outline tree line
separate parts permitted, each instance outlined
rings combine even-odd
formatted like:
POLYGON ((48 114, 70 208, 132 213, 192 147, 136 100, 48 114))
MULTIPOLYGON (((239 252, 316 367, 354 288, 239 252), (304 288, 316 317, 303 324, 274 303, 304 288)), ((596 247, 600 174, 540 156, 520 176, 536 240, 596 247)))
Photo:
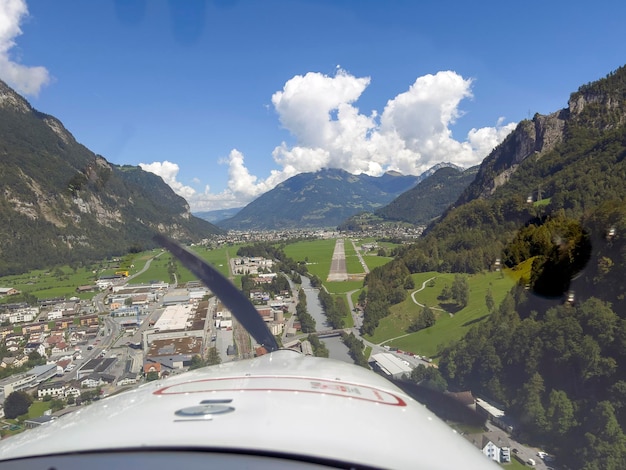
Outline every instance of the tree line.
POLYGON ((564 463, 572 468, 623 468, 626 461, 626 437, 623 432, 623 425, 626 421, 626 371, 618 365, 626 362, 626 319, 621 318, 607 302, 592 297, 573 305, 538 297, 521 286, 516 286, 488 321, 472 329, 462 340, 442 351, 439 369, 453 390, 467 390, 501 404, 517 422, 516 431, 521 438, 537 444, 542 443, 558 454, 564 463), (598 462, 603 462, 602 467, 596 467, 598 462), (543 309, 538 308, 541 301, 543 309))

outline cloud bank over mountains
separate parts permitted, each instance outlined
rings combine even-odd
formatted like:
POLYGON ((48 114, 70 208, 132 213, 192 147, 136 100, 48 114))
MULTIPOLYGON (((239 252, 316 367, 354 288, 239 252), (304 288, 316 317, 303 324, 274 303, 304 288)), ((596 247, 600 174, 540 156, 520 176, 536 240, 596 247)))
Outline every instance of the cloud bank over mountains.
POLYGON ((354 174, 365 173, 376 177, 389 170, 397 170, 404 174, 420 174, 437 163, 448 162, 465 167, 477 164, 514 129, 516 123, 503 124, 504 118, 499 118, 495 126, 471 129, 463 142, 453 138, 450 127, 463 115, 459 107, 462 100, 472 98, 472 81, 452 71, 444 71, 419 77, 407 90, 389 100, 380 114, 375 110, 365 115, 357 106, 358 100, 371 82, 371 77, 355 77, 339 67, 334 76, 313 72, 295 76, 286 82, 283 89, 274 93, 271 100, 281 124, 295 138, 292 146, 283 141, 273 149, 272 156, 277 168, 264 179, 251 174, 245 164, 245 156, 235 148, 220 162, 229 166, 229 178, 227 188, 216 195, 207 187, 203 193, 176 181, 178 166, 170 162, 142 164, 143 168, 162 176, 175 191, 189 201, 193 210, 205 210, 243 206, 281 182, 299 173, 315 171, 325 167, 342 168, 354 174))

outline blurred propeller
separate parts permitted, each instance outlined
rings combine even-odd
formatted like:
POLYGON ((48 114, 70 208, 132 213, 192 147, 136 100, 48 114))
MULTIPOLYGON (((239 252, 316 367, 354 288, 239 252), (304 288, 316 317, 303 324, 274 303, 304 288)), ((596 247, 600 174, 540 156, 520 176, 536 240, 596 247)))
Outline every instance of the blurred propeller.
POLYGON ((232 283, 213 267, 193 253, 163 235, 157 234, 153 238, 158 244, 167 249, 188 269, 195 275, 204 282, 207 287, 216 295, 254 339, 260 345, 270 352, 279 349, 275 338, 270 331, 254 306, 232 283))

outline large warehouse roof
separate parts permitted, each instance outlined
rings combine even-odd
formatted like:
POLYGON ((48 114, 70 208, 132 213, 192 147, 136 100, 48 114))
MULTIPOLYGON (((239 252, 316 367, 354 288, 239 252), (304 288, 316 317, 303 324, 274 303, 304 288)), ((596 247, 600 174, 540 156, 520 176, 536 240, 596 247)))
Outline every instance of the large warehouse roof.
POLYGON ((395 356, 389 353, 379 353, 371 356, 378 366, 384 373, 393 377, 398 377, 405 373, 408 374, 410 373, 412 369, 395 356))
POLYGON ((188 319, 192 311, 191 305, 176 305, 172 306, 168 306, 163 313, 154 326, 155 329, 159 329, 160 331, 175 330, 184 330, 188 319))

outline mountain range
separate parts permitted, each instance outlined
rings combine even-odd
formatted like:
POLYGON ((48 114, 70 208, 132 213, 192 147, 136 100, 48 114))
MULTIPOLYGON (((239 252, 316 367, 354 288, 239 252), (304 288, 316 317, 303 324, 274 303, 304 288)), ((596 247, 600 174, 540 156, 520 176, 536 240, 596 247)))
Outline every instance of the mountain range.
POLYGON ((246 206, 233 217, 218 223, 219 227, 230 230, 269 230, 293 228, 314 228, 335 227, 356 212, 372 211, 388 203, 401 193, 411 188, 419 181, 420 177, 402 175, 396 172, 388 172, 380 177, 374 177, 364 174, 354 175, 344 170, 328 168, 315 172, 298 174, 281 183, 246 206))
POLYGON ((181 240, 197 241, 222 231, 215 226, 192 215, 185 200, 174 192, 161 178, 138 167, 114 165, 77 142, 58 119, 33 109, 27 101, 4 83, 0 81, 0 161, 2 168, 0 175, 0 275, 63 263, 73 264, 154 246, 151 237, 156 231, 181 240))
POLYGON ((404 220, 415 219, 415 212, 426 214, 427 220, 438 215, 452 202, 469 183, 471 172, 456 182, 456 178, 443 176, 450 173, 461 174, 463 169, 450 163, 440 163, 418 176, 401 174, 390 170, 378 178, 364 174, 354 175, 340 169, 323 169, 316 172, 302 173, 290 178, 253 201, 230 218, 215 222, 219 227, 229 230, 269 230, 293 228, 322 228, 346 226, 346 220, 357 214, 384 210, 385 206, 411 189, 402 208, 392 209, 397 218, 392 220, 404 220), (424 207, 412 199, 419 198, 426 200, 432 196, 429 185, 419 186, 425 181, 435 177, 432 187, 440 189, 437 202, 425 212, 424 207), (444 187, 460 185, 460 189, 450 189, 450 195, 444 187), (407 214, 399 214, 405 210, 409 210, 407 214), (436 177, 439 171, 445 171, 436 177), (442 193, 446 193, 445 197, 441 198, 442 193))
POLYGON ((243 207, 238 207, 236 208, 220 209, 209 211, 200 211, 194 212, 195 216, 203 219, 209 222, 216 224, 223 220, 231 218, 237 214, 243 207))

